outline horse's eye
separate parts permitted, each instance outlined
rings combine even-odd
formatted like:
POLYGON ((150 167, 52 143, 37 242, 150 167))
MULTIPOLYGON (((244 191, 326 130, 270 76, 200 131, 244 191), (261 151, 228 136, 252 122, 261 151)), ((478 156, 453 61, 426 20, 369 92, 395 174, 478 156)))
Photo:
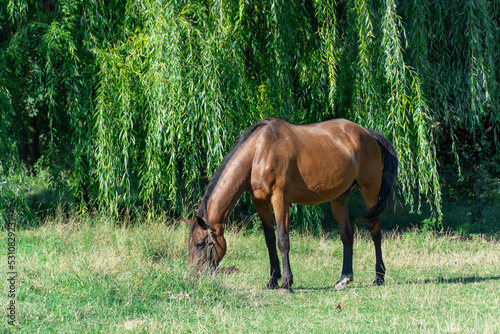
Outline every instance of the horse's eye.
POLYGON ((198 242, 196 245, 197 248, 199 249, 203 249, 205 245, 205 244, 204 240, 203 242, 198 242))

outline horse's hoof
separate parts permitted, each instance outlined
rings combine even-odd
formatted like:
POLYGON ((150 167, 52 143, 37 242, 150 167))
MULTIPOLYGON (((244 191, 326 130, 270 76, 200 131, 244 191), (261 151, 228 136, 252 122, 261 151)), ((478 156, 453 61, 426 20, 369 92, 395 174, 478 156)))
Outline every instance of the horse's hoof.
POLYGON ((381 286, 385 285, 385 281, 384 280, 379 278, 378 276, 374 281, 373 284, 373 286, 381 286))
POLYGON ((344 290, 348 288, 348 283, 353 280, 352 275, 343 275, 337 283, 335 284, 334 289, 337 290, 344 290))
POLYGON ((268 283, 266 286, 267 289, 272 290, 276 289, 278 288, 278 284, 276 284, 268 283))
POLYGON ((277 289, 279 287, 278 283, 278 279, 274 277, 271 277, 269 281, 266 286, 267 289, 272 290, 277 289))
POLYGON ((348 288, 347 283, 348 282, 337 282, 334 287, 335 290, 346 290, 348 288))
POLYGON ((280 293, 286 294, 291 293, 293 293, 293 290, 290 288, 284 288, 282 287, 276 290, 280 293))
POLYGON ((293 283, 293 279, 288 279, 284 278, 281 287, 280 286, 279 290, 286 290, 291 293, 292 292, 293 292, 291 287, 293 283))

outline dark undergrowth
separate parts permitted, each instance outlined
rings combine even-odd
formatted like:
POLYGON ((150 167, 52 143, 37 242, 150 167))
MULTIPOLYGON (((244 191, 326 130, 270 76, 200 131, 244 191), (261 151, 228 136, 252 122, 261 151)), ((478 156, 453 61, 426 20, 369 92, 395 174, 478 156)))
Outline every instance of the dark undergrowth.
MULTIPOLYGON (((484 235, 489 237, 500 238, 498 219, 500 215, 500 179, 483 170, 481 174, 467 174, 459 179, 451 173, 442 181, 443 197, 443 219, 440 223, 432 215, 430 206, 424 202, 419 208, 404 205, 403 200, 395 195, 381 218, 384 230, 400 230, 415 229, 430 230, 440 233, 449 233, 462 236, 484 235)), ((11 176, 1 186, 1 198, 0 211, 4 226, 7 221, 16 220, 17 228, 36 227, 42 224, 46 219, 60 215, 69 216, 89 213, 91 211, 98 211, 98 207, 88 210, 75 207, 68 186, 59 186, 62 191, 50 186, 50 175, 40 170, 36 175, 16 174, 11 176)), ((292 229, 317 234, 324 232, 334 232, 338 229, 328 202, 310 210, 305 210, 299 205, 291 205, 292 229)), ((249 200, 245 194, 232 214, 230 220, 247 226, 249 230, 260 230, 260 222, 249 200)), ((160 206, 153 208, 139 204, 122 209, 122 214, 118 220, 130 224, 139 219, 156 215, 178 217, 160 206)), ((368 225, 360 218, 365 212, 364 202, 359 191, 354 190, 349 203, 352 222, 360 229, 367 229, 368 225)), ((184 200, 182 210, 182 215, 191 218, 197 207, 198 202, 191 200, 184 200)))

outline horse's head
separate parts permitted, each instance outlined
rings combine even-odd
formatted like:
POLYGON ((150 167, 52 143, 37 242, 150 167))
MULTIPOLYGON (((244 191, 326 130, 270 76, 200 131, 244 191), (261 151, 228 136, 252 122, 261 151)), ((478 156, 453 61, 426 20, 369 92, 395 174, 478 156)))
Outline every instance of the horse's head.
POLYGON ((191 220, 183 219, 185 223, 191 226, 189 234, 189 265, 194 266, 195 270, 199 271, 204 270, 215 270, 226 252, 226 243, 221 231, 217 231, 215 230, 207 224, 204 218, 197 216, 195 220, 191 220))

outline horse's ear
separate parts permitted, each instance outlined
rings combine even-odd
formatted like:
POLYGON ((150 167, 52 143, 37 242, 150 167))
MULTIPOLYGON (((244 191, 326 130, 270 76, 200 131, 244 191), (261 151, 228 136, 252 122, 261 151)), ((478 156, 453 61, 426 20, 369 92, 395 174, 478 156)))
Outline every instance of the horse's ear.
POLYGON ((183 218, 182 219, 187 225, 191 226, 195 221, 196 220, 191 220, 183 218))
POLYGON ((207 230, 209 227, 204 218, 199 216, 196 216, 196 221, 202 229, 207 230))

